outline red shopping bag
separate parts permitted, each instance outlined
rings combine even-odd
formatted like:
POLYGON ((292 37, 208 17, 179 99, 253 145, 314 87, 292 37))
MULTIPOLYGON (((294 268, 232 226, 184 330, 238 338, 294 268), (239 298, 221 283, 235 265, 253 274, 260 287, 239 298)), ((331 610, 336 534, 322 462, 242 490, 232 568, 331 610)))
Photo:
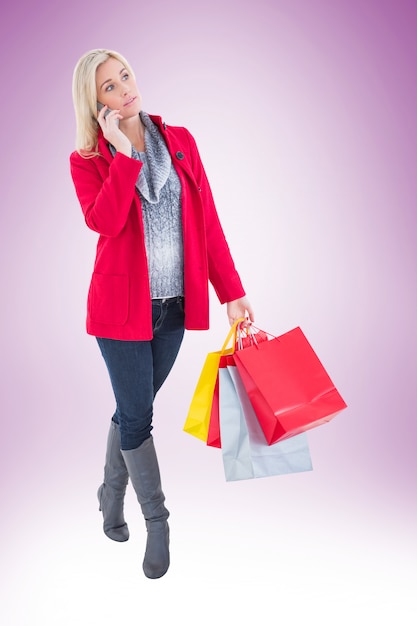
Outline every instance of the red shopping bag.
MULTIPOLYGON (((206 442, 208 446, 221 448, 220 426, 219 411, 219 377, 217 374, 211 409, 210 417, 207 440, 206 442)), ((225 362, 227 357, 224 356, 220 358, 219 369, 227 366, 225 362)), ((231 364, 234 363, 232 359, 231 364)), ((231 354, 229 358, 232 358, 231 354)))
POLYGON ((242 350, 235 351, 234 358, 248 395, 268 443, 272 444, 318 426, 332 419, 347 406, 300 328, 298 327, 282 335, 242 350))
MULTIPOLYGON (((207 445, 213 447, 221 448, 220 424, 219 411, 219 375, 217 375, 211 408, 210 418, 208 430, 207 445)), ((249 328, 247 331, 242 331, 238 324, 236 339, 234 348, 241 350, 261 342, 268 340, 268 334, 261 330, 255 333, 249 328)), ((234 360, 234 353, 227 355, 220 356, 219 369, 235 365, 234 360)))

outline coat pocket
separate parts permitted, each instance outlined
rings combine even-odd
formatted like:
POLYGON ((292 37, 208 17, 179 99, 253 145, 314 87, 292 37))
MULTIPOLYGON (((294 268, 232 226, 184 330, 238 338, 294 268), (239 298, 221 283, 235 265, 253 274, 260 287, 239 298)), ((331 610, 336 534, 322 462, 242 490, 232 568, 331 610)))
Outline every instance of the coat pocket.
POLYGON ((101 274, 94 272, 92 277, 89 294, 89 310, 91 321, 101 324, 114 325, 121 325, 125 324, 128 318, 129 306, 129 279, 127 275, 121 275, 101 274))

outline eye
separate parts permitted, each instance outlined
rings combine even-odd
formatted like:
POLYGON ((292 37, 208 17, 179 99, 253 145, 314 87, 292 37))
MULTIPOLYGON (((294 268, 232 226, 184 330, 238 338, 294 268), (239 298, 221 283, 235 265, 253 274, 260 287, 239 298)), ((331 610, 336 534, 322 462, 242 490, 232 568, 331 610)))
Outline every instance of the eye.
POLYGON ((122 80, 125 80, 129 78, 129 74, 127 73, 126 73, 122 75, 122 80))
POLYGON ((111 91, 113 89, 113 85, 111 84, 107 86, 105 90, 106 91, 111 91))

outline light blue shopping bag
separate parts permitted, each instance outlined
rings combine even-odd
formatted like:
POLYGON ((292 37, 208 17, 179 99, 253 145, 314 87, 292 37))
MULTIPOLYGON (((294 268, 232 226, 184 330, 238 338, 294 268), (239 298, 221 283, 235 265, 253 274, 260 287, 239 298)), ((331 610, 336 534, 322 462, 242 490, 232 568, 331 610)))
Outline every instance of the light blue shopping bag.
POLYGON ((271 445, 268 445, 246 392, 238 371, 235 366, 228 366, 219 370, 219 415, 221 439, 221 449, 226 481, 231 481, 258 478, 283 474, 302 472, 312 470, 312 464, 306 432, 271 445))

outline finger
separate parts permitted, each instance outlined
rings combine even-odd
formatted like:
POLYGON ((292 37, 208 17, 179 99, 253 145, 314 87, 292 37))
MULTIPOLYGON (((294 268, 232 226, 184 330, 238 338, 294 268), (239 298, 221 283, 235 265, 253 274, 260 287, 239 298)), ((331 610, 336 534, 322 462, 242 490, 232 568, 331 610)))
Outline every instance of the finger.
POLYGON ((118 127, 119 125, 119 121, 124 118, 123 117, 118 110, 114 110, 106 116, 106 125, 107 123, 109 129, 111 129, 115 126, 118 127))
POLYGON ((97 119, 99 122, 104 120, 105 118, 105 113, 108 108, 107 105, 105 105, 98 111, 97 118, 97 119))

